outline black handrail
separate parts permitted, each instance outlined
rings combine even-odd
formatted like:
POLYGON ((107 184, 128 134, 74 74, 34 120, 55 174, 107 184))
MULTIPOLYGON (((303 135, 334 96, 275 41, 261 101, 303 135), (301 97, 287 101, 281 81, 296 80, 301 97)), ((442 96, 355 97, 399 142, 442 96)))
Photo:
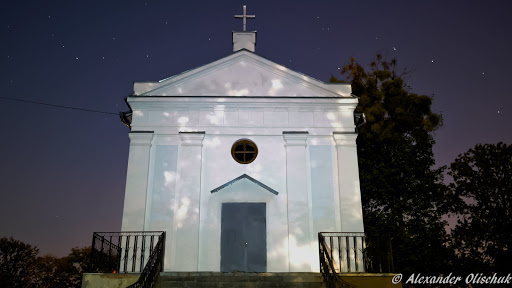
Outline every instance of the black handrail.
POLYGON ((151 288, 155 287, 157 280, 159 275, 163 270, 165 248, 165 232, 163 232, 162 237, 160 237, 156 245, 150 255, 149 259, 144 268, 137 282, 136 282, 126 288, 151 288))
POLYGON ((326 245, 335 265, 335 268, 338 273, 351 273, 355 272, 378 273, 390 273, 394 272, 393 258, 392 256, 391 239, 382 234, 377 237, 369 237, 363 232, 320 232, 320 234, 325 240, 326 245))
POLYGON ((125 231, 121 232, 94 232, 92 250, 91 254, 93 261, 92 272, 103 273, 142 273, 143 270, 156 244, 164 235, 164 231, 125 231))
POLYGON ((121 247, 113 243, 111 237, 107 238, 103 235, 94 232, 93 237, 91 253, 91 272, 96 273, 114 273, 118 272, 120 264, 121 258, 121 247))
POLYGON ((390 273, 394 272, 391 244, 391 239, 385 236, 377 237, 367 237, 364 232, 319 232, 318 235, 320 262, 320 268, 325 281, 329 287, 339 287, 337 283, 343 273, 390 273))
POLYGON ((325 241, 325 237, 320 233, 318 233, 318 237, 320 262, 320 270, 324 280, 326 283, 328 288, 353 288, 357 286, 355 286, 341 279, 341 278, 336 271, 332 255, 332 250, 328 248, 328 247, 325 241))
POLYGON ((155 286, 158 277, 164 266, 165 240, 165 232, 161 231, 124 231, 122 232, 94 232, 93 237, 91 253, 91 264, 90 272, 97 273, 141 273, 137 282, 128 287, 136 287, 151 288, 155 286))
POLYGON ((364 232, 320 232, 319 234, 324 240, 330 256, 332 256, 333 264, 338 265, 334 267, 338 273, 367 272, 365 268, 366 237, 364 232))
POLYGON ((382 235, 381 237, 366 237, 366 246, 364 255, 365 267, 365 272, 372 273, 391 273, 395 272, 392 254, 392 250, 391 239, 382 235))

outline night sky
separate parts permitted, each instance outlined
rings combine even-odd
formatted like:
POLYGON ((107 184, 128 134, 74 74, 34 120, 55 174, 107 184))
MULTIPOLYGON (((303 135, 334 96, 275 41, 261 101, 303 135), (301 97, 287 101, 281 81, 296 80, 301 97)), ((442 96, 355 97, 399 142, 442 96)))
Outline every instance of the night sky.
POLYGON ((1 97, 6 97, 107 112, 99 113, 33 104, 0 98, 0 122, 2 126, 0 145, 0 237, 10 236, 40 248, 42 254, 67 255, 72 247, 90 245, 93 231, 120 231, 129 145, 128 128, 119 121, 118 112, 127 110, 124 98, 133 92, 133 81, 156 81, 211 62, 232 53, 231 30, 242 30, 242 22, 232 16, 242 13, 242 5, 247 5, 247 14, 256 14, 256 19, 248 21, 248 30, 258 30, 256 53, 272 61, 325 82, 353 57, 365 65, 379 52, 388 58, 397 57, 400 66, 412 72, 405 77, 413 92, 434 96, 433 110, 444 115, 444 127, 435 133, 435 155, 438 165, 448 165, 459 155, 478 143, 512 142, 512 96, 510 85, 512 77, 512 1, 355 1, 129 1, 5 1, 0 3, 0 79, 1 97))

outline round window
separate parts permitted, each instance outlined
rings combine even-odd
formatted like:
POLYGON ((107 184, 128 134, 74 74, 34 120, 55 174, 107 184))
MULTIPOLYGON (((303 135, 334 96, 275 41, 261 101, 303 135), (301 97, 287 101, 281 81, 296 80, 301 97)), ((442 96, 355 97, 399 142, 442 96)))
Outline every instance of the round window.
POLYGON ((232 156, 236 162, 240 163, 241 164, 248 164, 254 161, 258 155, 258 151, 257 147, 254 142, 251 141, 246 139, 242 139, 235 142, 232 147, 231 152, 232 156))

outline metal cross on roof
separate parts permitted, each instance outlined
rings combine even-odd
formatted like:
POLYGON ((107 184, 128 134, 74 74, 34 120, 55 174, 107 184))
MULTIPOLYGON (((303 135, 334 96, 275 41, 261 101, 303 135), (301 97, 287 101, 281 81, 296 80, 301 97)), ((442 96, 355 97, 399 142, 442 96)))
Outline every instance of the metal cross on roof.
POLYGON ((246 20, 247 18, 252 19, 256 18, 255 17, 255 15, 246 15, 246 5, 243 5, 243 15, 234 15, 235 18, 239 19, 243 19, 243 31, 246 31, 246 20))

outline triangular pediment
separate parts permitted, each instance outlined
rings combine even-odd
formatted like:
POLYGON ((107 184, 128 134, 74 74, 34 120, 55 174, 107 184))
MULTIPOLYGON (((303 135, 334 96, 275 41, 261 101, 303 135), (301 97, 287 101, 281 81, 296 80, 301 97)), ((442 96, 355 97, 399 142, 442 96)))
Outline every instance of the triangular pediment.
POLYGON ((275 190, 271 188, 257 180, 251 177, 246 174, 244 174, 240 176, 231 180, 220 186, 212 190, 211 189, 211 193, 215 193, 220 191, 233 184, 239 181, 243 181, 244 179, 253 183, 273 194, 278 195, 279 193, 275 190))
POLYGON ((231 96, 268 97, 352 97, 350 84, 327 84, 310 77, 287 68, 246 50, 241 50, 228 56, 208 64, 157 82, 135 82, 135 95, 142 96, 218 96, 227 97, 231 96))

